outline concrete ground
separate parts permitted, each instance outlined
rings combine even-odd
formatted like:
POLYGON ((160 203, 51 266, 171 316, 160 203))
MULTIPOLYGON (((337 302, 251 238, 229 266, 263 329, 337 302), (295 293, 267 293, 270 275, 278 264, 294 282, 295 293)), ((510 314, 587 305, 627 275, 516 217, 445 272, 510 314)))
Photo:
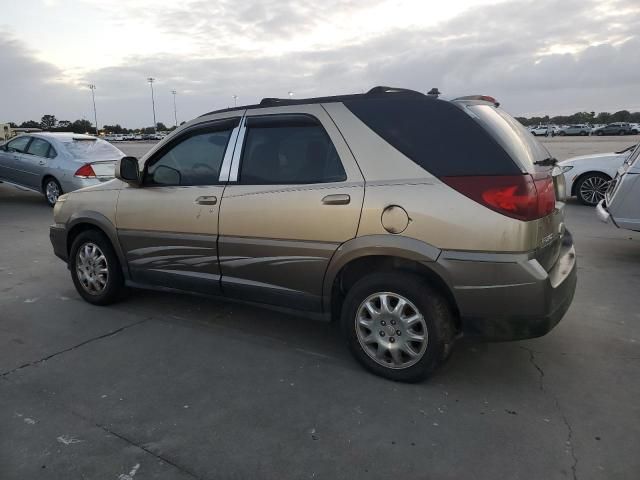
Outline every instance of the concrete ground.
MULTIPOLYGON (((52 213, 41 197, 0 183, 0 479, 203 479, 234 478, 384 479, 396 476, 407 479, 636 479, 640 470, 640 325, 640 236, 598 222, 593 209, 570 203, 566 222, 574 235, 579 261, 579 282, 575 300, 563 321, 549 335, 535 340, 493 344, 459 342, 449 362, 428 382, 414 385, 396 384, 368 374, 349 356, 333 326, 308 318, 213 299, 135 290, 126 301, 110 307, 96 307, 83 302, 74 289, 65 265, 53 256, 47 235, 52 213)), ((579 150, 584 145, 552 140, 552 150, 579 150)))

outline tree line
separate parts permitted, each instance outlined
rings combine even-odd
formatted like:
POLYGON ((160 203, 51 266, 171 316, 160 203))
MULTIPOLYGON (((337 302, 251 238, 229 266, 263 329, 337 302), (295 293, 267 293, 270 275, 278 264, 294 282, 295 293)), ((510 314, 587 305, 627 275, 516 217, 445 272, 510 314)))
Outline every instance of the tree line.
POLYGON ((604 112, 597 113, 593 112, 579 112, 566 116, 555 116, 551 117, 547 115, 543 116, 523 117, 515 117, 519 122, 526 126, 533 126, 541 124, 555 124, 559 125, 572 124, 607 124, 617 122, 640 123, 640 112, 630 112, 627 110, 622 110, 614 113, 604 112))
MULTIPOLYGON (((57 120, 55 116, 50 114, 46 114, 41 118, 40 122, 32 120, 23 122, 19 125, 13 122, 9 123, 12 128, 37 128, 46 131, 57 132, 90 133, 95 133, 95 126, 89 121, 85 119, 81 119, 73 121, 63 120, 57 120)), ((149 134, 154 133, 154 127, 148 127, 132 129, 125 128, 118 124, 114 125, 105 125, 99 130, 107 134, 123 134, 134 133, 149 134)), ((168 127, 162 122, 158 122, 156 126, 157 131, 170 131, 175 130, 176 126, 168 127)))

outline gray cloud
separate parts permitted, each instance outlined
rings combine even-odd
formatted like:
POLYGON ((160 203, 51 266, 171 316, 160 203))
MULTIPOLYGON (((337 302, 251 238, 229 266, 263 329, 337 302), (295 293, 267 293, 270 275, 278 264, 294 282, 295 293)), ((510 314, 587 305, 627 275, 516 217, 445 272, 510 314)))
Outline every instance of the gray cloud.
MULTIPOLYGON (((100 123, 120 123, 131 126, 151 123, 149 88, 144 79, 151 74, 158 79, 155 85, 158 119, 171 124, 172 112, 171 89, 178 89, 179 118, 185 120, 207 111, 233 105, 232 94, 239 94, 241 103, 252 103, 265 96, 284 96, 292 89, 298 97, 358 92, 383 83, 426 91, 435 85, 448 94, 486 93, 496 96, 507 110, 515 114, 570 113, 576 110, 614 110, 622 108, 640 109, 640 64, 637 53, 640 47, 640 5, 631 0, 609 2, 604 10, 600 0, 542 0, 510 2, 474 8, 450 20, 428 28, 397 29, 369 38, 355 39, 347 44, 275 56, 262 55, 260 47, 271 41, 293 39, 334 18, 337 11, 358 17, 361 2, 330 0, 318 7, 312 0, 293 2, 271 0, 242 2, 227 0, 201 3, 161 12, 139 11, 140 16, 168 33, 192 36, 209 53, 196 57, 165 54, 147 57, 134 56, 123 59, 122 65, 89 72, 85 78, 98 85, 97 96, 100 123), (237 47, 240 38, 256 46, 250 52, 237 47)), ((90 116, 87 93, 80 86, 50 81, 62 75, 55 67, 38 61, 14 40, 0 41, 0 68, 16 73, 0 80, 0 87, 11 99, 4 111, 11 118, 19 119, 53 112, 59 117, 90 116)))

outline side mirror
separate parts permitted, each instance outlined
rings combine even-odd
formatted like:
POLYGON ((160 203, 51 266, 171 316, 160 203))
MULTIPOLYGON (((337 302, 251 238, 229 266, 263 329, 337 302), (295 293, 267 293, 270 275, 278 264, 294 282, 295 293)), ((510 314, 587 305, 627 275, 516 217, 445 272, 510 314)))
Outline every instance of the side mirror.
POLYGON ((141 182, 139 167, 137 157, 125 156, 118 161, 115 170, 115 177, 132 185, 139 186, 141 182))

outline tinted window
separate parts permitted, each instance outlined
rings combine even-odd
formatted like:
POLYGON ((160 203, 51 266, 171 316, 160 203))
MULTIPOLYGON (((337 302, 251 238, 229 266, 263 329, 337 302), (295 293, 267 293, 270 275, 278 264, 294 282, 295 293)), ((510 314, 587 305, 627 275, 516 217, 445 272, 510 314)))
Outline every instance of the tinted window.
POLYGON ((548 158, 551 156, 547 149, 524 129, 519 122, 502 110, 489 105, 474 105, 467 107, 479 120, 481 124, 485 126, 487 130, 506 151, 512 158, 517 160, 521 165, 529 171, 535 170, 534 162, 548 158))
POLYGON ((306 117, 307 121, 288 121, 279 125, 275 123, 263 126, 248 126, 241 164, 240 182, 244 184, 304 184, 346 181, 346 175, 337 153, 330 139, 322 126, 306 117))
POLYGON ((91 161, 106 160, 118 160, 124 156, 122 152, 108 142, 98 139, 72 139, 74 140, 64 142, 64 145, 67 150, 74 158, 78 159, 91 161))
POLYGON ((47 157, 48 152, 51 145, 46 141, 38 138, 34 138, 28 148, 27 153, 41 157, 47 157))
POLYGON ((145 177, 145 183, 159 185, 211 185, 219 183, 220 169, 231 131, 230 129, 221 131, 197 133, 187 137, 178 143, 172 146, 148 167, 145 177))
POLYGON ((25 136, 21 136, 12 141, 7 144, 8 148, 12 151, 24 153, 29 142, 32 137, 25 136))
POLYGON ((344 102, 346 106, 359 118, 375 132, 398 150, 430 173, 437 176, 500 175, 518 175, 520 170, 507 153, 486 131, 480 124, 455 105, 450 102, 423 97, 403 97, 395 95, 377 99, 358 99, 344 102))

